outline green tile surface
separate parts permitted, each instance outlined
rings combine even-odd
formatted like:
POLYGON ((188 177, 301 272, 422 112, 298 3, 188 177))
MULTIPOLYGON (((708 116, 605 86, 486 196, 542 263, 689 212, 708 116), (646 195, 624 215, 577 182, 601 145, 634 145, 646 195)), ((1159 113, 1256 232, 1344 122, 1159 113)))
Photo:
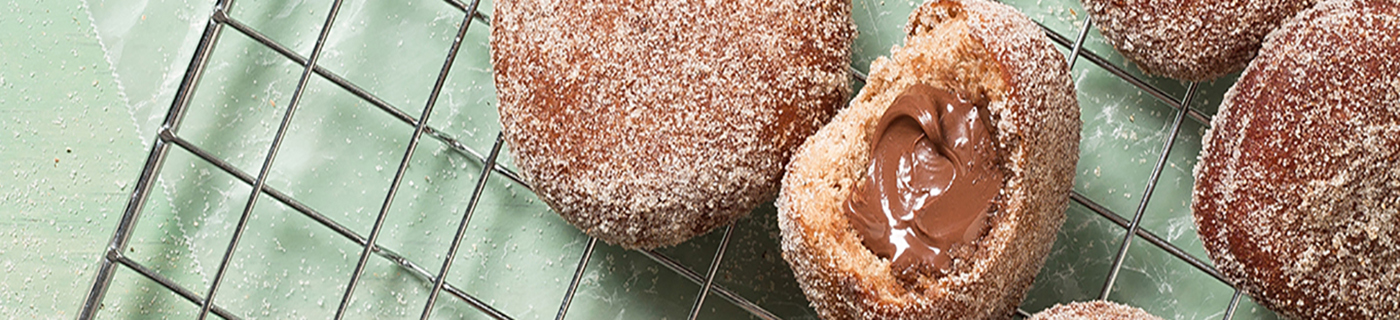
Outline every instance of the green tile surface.
MULTIPOLYGON (((0 165, 0 318, 71 318, 77 311, 210 13, 213 1, 0 1, 0 165)), ((368 234, 414 128, 320 77, 312 77, 267 184, 360 234, 368 234)), ((589 239, 550 211, 524 187, 493 174, 472 218, 447 280, 508 315, 521 319, 553 318, 589 239)), ((216 302, 244 318, 325 318, 334 313, 361 249, 354 243, 264 194, 255 207, 216 302)), ((422 111, 464 13, 440 1, 348 1, 332 28, 320 65, 415 118, 422 111)), ((251 187, 186 151, 174 148, 165 163, 125 255, 201 294, 208 289, 251 187)), ((226 27, 177 135, 255 176, 302 70, 301 66, 226 27)), ((1174 109, 1082 58, 1072 69, 1084 121, 1075 190, 1120 215, 1130 216, 1142 200, 1147 180, 1168 136, 1174 109)), ((425 138, 415 151, 378 242, 435 273, 440 267, 483 165, 434 139, 425 138)), ((568 314, 571 319, 684 319, 700 287, 640 253, 598 243, 568 314)), ((1167 319, 1220 319, 1234 290, 1139 238, 1129 251, 1110 300, 1142 307, 1167 319)), ((1097 298, 1125 230, 1081 205, 1071 203, 1054 249, 1021 308, 1034 313, 1051 305, 1097 298)), ((738 223, 714 281, 784 319, 816 318, 781 256, 774 207, 766 204, 738 223)), ((428 123, 484 154, 499 131, 484 24, 472 23, 428 123)), ((1189 213, 1191 174, 1206 125, 1189 119, 1184 123, 1142 220, 1142 227, 1199 259, 1206 259, 1189 213)), ((352 318, 414 318, 425 304, 431 284, 379 257, 371 257, 349 309, 352 318)), ((301 55, 309 55, 330 1, 236 1, 228 14, 301 55)), ((99 315, 103 318, 189 318, 199 307, 125 268, 118 271, 99 315)), ((864 73, 873 59, 902 42, 905 17, 918 1, 853 0, 859 34, 852 65, 864 73)), ((1075 0, 1008 1, 1045 26, 1072 39, 1082 27, 1085 12, 1075 0)), ((660 252, 702 275, 708 269, 723 232, 714 232, 660 252)), ((1233 78, 1203 84, 1192 106, 1212 115, 1233 78)), ((479 311, 452 296, 442 295, 433 314, 439 318, 485 318, 479 311)), ((701 318, 746 318, 750 314, 712 293, 701 308, 701 318)), ((1143 76, 1091 30, 1084 48, 1137 76, 1143 76)), ((1235 319, 1271 319, 1276 316, 1245 298, 1235 319)), ((1170 79, 1142 77, 1174 97, 1184 96, 1186 84, 1170 79)))

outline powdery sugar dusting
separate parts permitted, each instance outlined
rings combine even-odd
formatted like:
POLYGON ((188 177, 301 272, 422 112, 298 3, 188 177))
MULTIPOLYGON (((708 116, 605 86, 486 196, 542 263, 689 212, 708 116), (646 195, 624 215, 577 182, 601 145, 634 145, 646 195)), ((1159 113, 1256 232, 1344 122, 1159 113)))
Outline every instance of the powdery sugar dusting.
POLYGON ((1191 81, 1208 80, 1243 69, 1256 52, 1265 35, 1294 14, 1311 6, 1315 0, 1082 0, 1094 25, 1098 27, 1107 41, 1146 73, 1191 81))
POLYGON ((1400 318, 1400 220, 1400 61, 1400 3, 1391 0, 1373 1, 1327 1, 1296 16, 1268 37, 1259 55, 1228 94, 1205 139, 1202 159, 1197 168, 1193 207, 1202 240, 1220 271, 1263 305, 1290 318, 1352 318, 1383 319, 1400 318))
POLYGON ((650 248, 677 243, 736 219, 773 195, 791 150, 826 121, 849 93, 849 49, 854 33, 847 1, 744 0, 676 1, 575 1, 521 0, 496 3, 491 36, 492 59, 505 137, 521 170, 541 198, 566 219, 590 235, 627 248, 650 248))
POLYGON ((911 14, 905 46, 894 48, 891 57, 873 61, 869 82, 850 105, 802 146, 790 165, 777 203, 784 253, 809 301, 824 319, 972 319, 1009 317, 1036 275, 1063 220, 1078 152, 1079 128, 1078 107, 1065 59, 1034 23, 1011 7, 982 0, 928 1, 911 14), (912 285, 895 278, 886 259, 878 258, 862 245, 840 208, 869 164, 868 138, 884 110, 902 89, 917 82, 987 98, 1006 180, 997 201, 999 209, 989 219, 990 231, 976 243, 970 259, 955 259, 951 273, 939 277, 922 276, 912 285))

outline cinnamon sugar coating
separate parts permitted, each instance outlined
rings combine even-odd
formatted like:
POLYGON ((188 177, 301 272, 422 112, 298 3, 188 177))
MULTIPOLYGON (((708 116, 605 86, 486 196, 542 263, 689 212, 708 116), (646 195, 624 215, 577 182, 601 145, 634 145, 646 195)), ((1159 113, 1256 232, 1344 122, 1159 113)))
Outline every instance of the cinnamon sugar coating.
POLYGON ((1078 105, 1065 59, 1036 24, 1010 6, 983 0, 936 0, 924 4, 911 14, 904 46, 894 48, 891 57, 873 61, 867 85, 845 109, 799 148, 785 176, 777 204, 784 256, 811 304, 824 319, 970 319, 1005 318, 1011 316, 1042 264, 1063 221, 1077 157, 1080 126, 1078 105), (869 139, 886 107, 906 88, 918 82, 986 100, 1005 178, 988 221, 989 231, 963 252, 954 251, 953 267, 945 275, 922 275, 912 282, 899 280, 891 270, 889 260, 879 258, 864 246, 841 207, 863 176, 870 160, 869 139))
POLYGON ((1092 21, 1110 44, 1147 74, 1164 76, 1187 81, 1200 81, 1209 80, 1243 69, 1259 48, 1264 36, 1294 14, 1313 5, 1318 0, 1260 0, 1238 1, 1208 0, 1081 0, 1092 21))
POLYGON ((1152 315, 1141 309, 1108 301, 1098 300, 1089 302, 1077 302, 1068 304, 1058 305, 1046 310, 1039 312, 1032 316, 1029 320, 1162 320, 1162 318, 1152 315))
POLYGON ((1400 319, 1400 208, 1400 60, 1400 1, 1339 0, 1323 2, 1291 19, 1267 37, 1259 55, 1228 93, 1203 142, 1204 149, 1196 169, 1193 208, 1199 234, 1218 270, 1259 303, 1292 319, 1400 319))
POLYGON ((828 119, 850 94, 849 51, 855 33, 848 0, 779 0, 583 1, 505 0, 496 2, 491 29, 491 55, 505 139, 517 165, 534 190, 554 211, 589 235, 626 248, 650 248, 673 245, 741 217, 775 194, 783 169, 796 146, 828 119))

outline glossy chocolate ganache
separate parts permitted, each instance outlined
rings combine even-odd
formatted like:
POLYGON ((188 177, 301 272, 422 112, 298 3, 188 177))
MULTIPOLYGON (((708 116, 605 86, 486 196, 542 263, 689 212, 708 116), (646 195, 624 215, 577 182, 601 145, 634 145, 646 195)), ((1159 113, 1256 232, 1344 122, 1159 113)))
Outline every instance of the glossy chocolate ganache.
POLYGON ((1002 185, 1002 173, 999 167, 985 107, 979 107, 956 93, 922 84, 916 84, 904 90, 893 102, 881 118, 871 141, 871 160, 865 181, 853 190, 846 203, 845 211, 864 245, 878 256, 892 261, 892 269, 898 274, 927 272, 946 273, 952 266, 951 250, 975 241, 985 233, 989 210, 1002 185))

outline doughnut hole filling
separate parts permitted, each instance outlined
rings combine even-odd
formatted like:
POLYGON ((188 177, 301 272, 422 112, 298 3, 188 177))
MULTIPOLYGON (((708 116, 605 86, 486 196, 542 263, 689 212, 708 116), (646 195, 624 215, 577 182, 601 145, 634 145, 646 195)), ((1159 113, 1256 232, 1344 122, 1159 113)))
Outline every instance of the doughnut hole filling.
POLYGON ((976 103, 957 93, 923 84, 915 84, 905 89, 891 104, 879 120, 876 131, 871 136, 871 160, 862 183, 847 198, 844 210, 865 247, 879 257, 890 260, 892 272, 901 280, 914 282, 920 274, 934 276, 946 274, 952 269, 956 250, 969 251, 988 229, 987 220, 1003 181, 985 102, 976 103))

